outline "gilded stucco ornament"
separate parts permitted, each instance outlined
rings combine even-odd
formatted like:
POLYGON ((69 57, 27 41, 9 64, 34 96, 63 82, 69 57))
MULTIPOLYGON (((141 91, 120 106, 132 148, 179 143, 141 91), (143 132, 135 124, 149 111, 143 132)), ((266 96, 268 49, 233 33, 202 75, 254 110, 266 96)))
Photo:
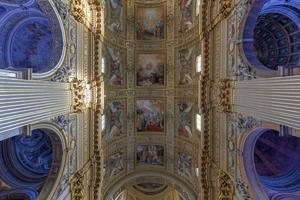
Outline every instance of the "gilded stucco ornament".
POLYGON ((84 105, 84 96, 83 85, 83 81, 79 80, 75 78, 71 83, 71 88, 73 96, 72 108, 72 112, 77 113, 79 113, 83 111, 84 105))
POLYGON ((60 82, 68 82, 70 78, 70 77, 73 73, 73 71, 71 67, 66 65, 61 67, 60 67, 51 79, 51 81, 60 82))
POLYGON ((219 110, 222 112, 230 113, 233 112, 233 92, 234 86, 235 84, 233 80, 229 79, 224 79, 219 82, 219 110))
POLYGON ((85 14, 82 7, 82 3, 81 0, 72 0, 71 3, 71 12, 73 16, 75 19, 76 20, 81 23, 84 23, 85 14))
POLYGON ((219 184, 219 189, 218 200, 233 200, 234 198, 235 193, 235 189, 234 184, 230 177, 225 171, 221 170, 219 170, 218 180, 219 184))
POLYGON ((71 184, 71 195, 73 200, 80 200, 84 199, 84 186, 83 182, 84 178, 84 174, 80 171, 79 171, 75 173, 71 184))
POLYGON ((234 4, 233 0, 221 0, 220 3, 220 11, 225 18, 229 16, 233 8, 234 4))

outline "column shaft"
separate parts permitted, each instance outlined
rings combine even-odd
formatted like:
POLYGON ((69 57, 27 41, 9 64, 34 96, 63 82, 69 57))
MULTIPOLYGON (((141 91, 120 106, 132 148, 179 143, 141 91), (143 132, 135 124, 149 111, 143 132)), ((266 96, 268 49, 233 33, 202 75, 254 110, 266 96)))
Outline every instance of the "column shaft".
POLYGON ((70 112, 71 100, 71 92, 69 83, 51 82, 46 81, 28 80, 4 78, 0 78, 0 133, 5 132, 44 120, 52 118, 56 116, 70 112))
POLYGON ((235 107, 235 111, 242 114, 254 117, 258 119, 267 121, 282 125, 288 126, 292 128, 300 129, 300 76, 285 76, 287 77, 264 78, 237 82, 235 90, 235 97, 234 101, 235 107))

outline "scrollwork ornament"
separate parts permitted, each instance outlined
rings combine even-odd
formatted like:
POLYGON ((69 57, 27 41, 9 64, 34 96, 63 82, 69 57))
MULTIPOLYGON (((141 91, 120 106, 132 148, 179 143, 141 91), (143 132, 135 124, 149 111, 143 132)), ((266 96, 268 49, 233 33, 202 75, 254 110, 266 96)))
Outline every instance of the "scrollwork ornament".
POLYGON ((173 13, 169 13, 167 16, 167 25, 170 26, 171 26, 174 20, 174 14, 173 13))
POLYGON ((72 181, 71 187, 72 195, 72 199, 77 200, 82 200, 84 197, 84 186, 83 182, 84 176, 82 172, 80 171, 79 171, 75 173, 72 181))
POLYGON ((238 178, 236 181, 236 189, 239 193, 241 196, 243 200, 252 200, 251 196, 250 195, 248 190, 248 186, 246 185, 242 179, 243 178, 238 178))
POLYGON ((67 129, 69 125, 70 121, 67 116, 63 115, 59 115, 61 116, 58 116, 52 119, 52 121, 56 123, 62 130, 67 130, 67 129))
POLYGON ((239 77, 239 80, 251 80, 256 78, 256 74, 249 65, 241 64, 239 66, 238 64, 236 71, 234 73, 235 76, 239 77))
POLYGON ((251 5, 251 0, 241 0, 237 6, 235 13, 236 11, 236 13, 238 24, 241 23, 242 20, 247 12, 247 11, 251 5))
POLYGON ((240 133, 242 133, 252 129, 258 125, 259 124, 259 120, 258 122, 254 117, 248 116, 247 117, 242 115, 243 114, 239 114, 231 120, 234 120, 232 121, 235 127, 237 127, 240 133))
POLYGON ((68 4, 65 3, 60 0, 56 0, 55 3, 57 9, 60 15, 64 21, 67 21, 69 13, 69 8, 68 4))
POLYGON ((73 73, 73 71, 71 67, 66 65, 62 67, 57 70, 57 71, 51 79, 51 81, 60 82, 68 82, 70 77, 73 73))
POLYGON ((235 189, 233 182, 230 177, 225 171, 221 170, 219 170, 219 177, 218 175, 219 183, 219 191, 218 200, 232 200, 234 199, 235 189))

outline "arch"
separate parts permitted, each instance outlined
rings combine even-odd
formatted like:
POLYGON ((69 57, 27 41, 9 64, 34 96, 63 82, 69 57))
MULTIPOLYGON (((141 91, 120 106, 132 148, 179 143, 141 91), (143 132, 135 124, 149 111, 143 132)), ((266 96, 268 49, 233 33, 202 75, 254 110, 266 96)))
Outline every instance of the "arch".
POLYGON ((19 188, 15 189, 11 189, 3 191, 0 192, 0 200, 36 200, 37 198, 38 193, 36 191, 29 188, 19 188))
POLYGON ((300 188, 299 179, 300 181, 300 158, 299 154, 300 148, 300 139, 293 136, 279 136, 279 132, 275 130, 266 128, 257 128, 249 134, 245 140, 243 148, 243 164, 246 175, 252 189, 256 195, 256 199, 268 199, 280 194, 287 193, 295 195, 299 192, 300 188), (290 163, 287 167, 286 163, 290 163), (288 150, 291 153, 287 153, 288 150))
POLYGON ((27 195, 28 199, 33 198, 33 193, 36 193, 39 199, 51 199, 56 191, 64 170, 67 156, 66 153, 66 144, 65 137, 62 131, 53 124, 44 122, 32 126, 32 137, 18 136, 14 137, 1 142, 0 145, 0 176, 3 181, 12 188, 12 189, 0 193, 0 198, 8 195, 10 197, 12 193, 11 191, 16 189, 20 190, 20 194, 27 195), (28 193, 28 190, 33 191, 28 193))
POLYGON ((65 56, 66 48, 65 42, 66 42, 64 26, 60 17, 52 1, 50 0, 46 1, 42 0, 31 0, 21 6, 17 4, 18 6, 13 6, 16 4, 8 4, 0 1, 0 6, 8 10, 3 14, 1 14, 0 23, 1 33, 0 46, 2 50, 0 52, 0 68, 25 68, 29 67, 33 68, 33 78, 40 79, 48 77, 55 73, 60 66, 61 66, 65 56))
POLYGON ((293 1, 285 2, 285 1, 255 0, 243 25, 240 37, 242 38, 240 46, 240 50, 244 61, 253 67, 256 67, 268 71, 277 70, 278 66, 288 67, 291 68, 300 66, 300 45, 296 43, 300 36, 300 15, 299 5, 293 1))
MULTIPOLYGON (((161 172, 157 171, 146 171, 142 170, 144 171, 134 172, 129 174, 123 177, 117 181, 113 183, 110 187, 106 187, 110 189, 106 191, 104 195, 104 199, 107 200, 113 199, 114 195, 119 192, 121 192, 121 188, 125 185, 129 185, 127 184, 135 179, 143 177, 154 177, 163 178, 173 183, 179 187, 185 192, 188 194, 191 199, 192 200, 196 200, 197 198, 196 192, 186 183, 184 182, 180 179, 171 175, 171 174, 161 172)), ((180 193, 183 191, 179 191, 180 193)))

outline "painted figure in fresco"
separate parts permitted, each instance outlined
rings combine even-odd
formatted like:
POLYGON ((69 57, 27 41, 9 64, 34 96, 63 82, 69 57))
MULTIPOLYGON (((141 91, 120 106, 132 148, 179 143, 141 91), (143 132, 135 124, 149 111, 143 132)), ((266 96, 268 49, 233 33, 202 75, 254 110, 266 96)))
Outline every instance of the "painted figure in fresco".
POLYGON ((136 25, 136 29, 137 39, 143 40, 162 39, 164 38, 164 31, 163 12, 162 8, 148 8, 144 9, 139 9, 140 18, 137 20, 139 20, 136 25))
POLYGON ((192 176, 192 157, 188 155, 185 153, 179 153, 178 156, 179 154, 178 163, 177 161, 178 173, 181 177, 182 176, 189 178, 193 177, 192 176))
POLYGON ((109 28, 111 31, 120 32, 122 31, 122 20, 121 22, 122 14, 122 4, 121 0, 109 0, 109 5, 110 19, 109 28))
POLYGON ((119 136, 124 133, 123 127, 122 116, 122 112, 124 111, 124 107, 122 103, 118 101, 113 101, 110 105, 109 112, 110 110, 110 128, 108 136, 109 139, 111 139, 116 136, 119 136))
POLYGON ((190 48, 188 49, 184 49, 180 51, 179 52, 179 85, 185 85, 192 84, 193 82, 193 62, 194 48, 190 48))
POLYGON ((163 85, 164 81, 164 64, 162 63, 160 63, 156 65, 152 64, 152 62, 148 62, 145 66, 139 66, 138 72, 137 75, 137 85, 140 86, 160 85, 163 85))
POLYGON ((180 103, 182 104, 178 104, 179 110, 179 125, 178 129, 179 135, 187 137, 191 137, 192 135, 191 127, 192 125, 192 112, 193 104, 191 103, 180 103))
POLYGON ((109 176, 111 177, 117 174, 123 170, 124 169, 123 154, 124 153, 120 152, 114 155, 110 156, 109 161, 109 171, 110 169, 109 176))
POLYGON ((153 132, 163 132, 164 130, 164 116, 161 110, 161 108, 157 107, 153 104, 153 101, 145 100, 140 100, 139 102, 138 100, 137 111, 137 131, 142 132, 148 131, 153 132))
POLYGON ((193 7, 192 5, 194 0, 179 0, 179 7, 181 15, 180 24, 179 32, 183 32, 187 31, 192 28, 193 24, 193 7))
POLYGON ((139 145, 137 148, 137 162, 139 163, 157 165, 163 165, 163 147, 158 145, 139 145))
POLYGON ((112 48, 108 48, 108 50, 110 57, 110 62, 111 60, 110 67, 110 74, 109 81, 108 81, 110 85, 114 86, 118 86, 123 85, 124 81, 124 79, 122 75, 121 68, 122 68, 121 57, 120 51, 116 51, 116 53, 112 48))

